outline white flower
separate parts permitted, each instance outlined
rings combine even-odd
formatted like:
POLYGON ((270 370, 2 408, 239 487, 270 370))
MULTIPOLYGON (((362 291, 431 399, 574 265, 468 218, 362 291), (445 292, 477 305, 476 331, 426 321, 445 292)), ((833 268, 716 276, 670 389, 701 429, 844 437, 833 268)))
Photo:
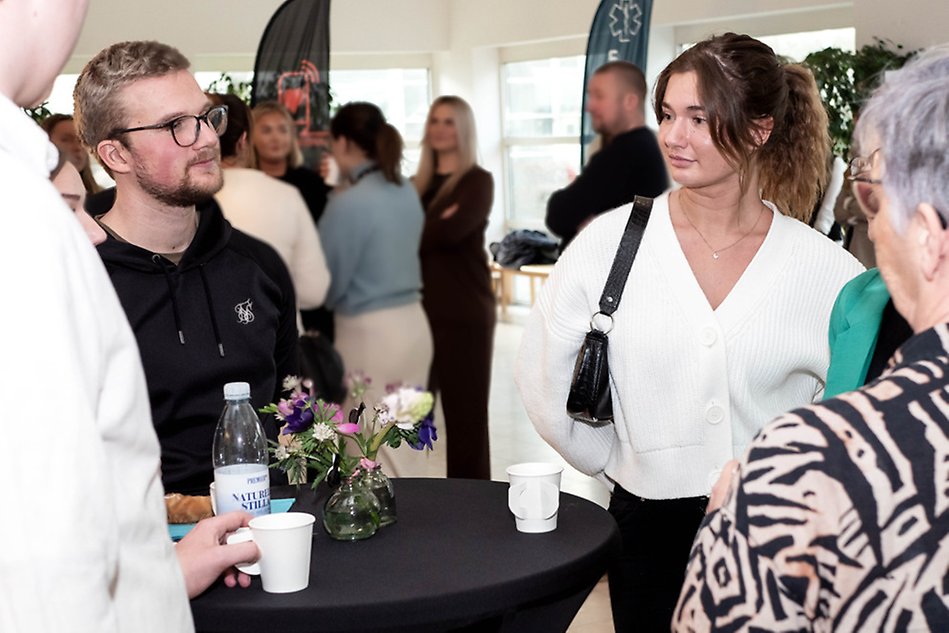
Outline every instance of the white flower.
POLYGON ((289 449, 285 446, 281 445, 276 448, 274 455, 277 460, 283 460, 289 457, 289 449))
POLYGON ((302 378, 298 376, 293 375, 289 375, 284 378, 282 385, 285 391, 294 391, 298 389, 302 382, 302 378))
POLYGON ((315 439, 321 442, 335 440, 336 436, 336 431, 331 425, 324 423, 318 423, 313 426, 312 432, 315 439))
POLYGON ((395 421, 394 416, 390 414, 389 407, 382 401, 373 407, 376 418, 380 424, 384 425, 395 421))
POLYGON ((430 392, 402 387, 386 395, 380 403, 379 408, 384 407, 388 410, 387 420, 394 420, 399 429, 410 430, 430 412, 433 404, 433 397, 430 392))

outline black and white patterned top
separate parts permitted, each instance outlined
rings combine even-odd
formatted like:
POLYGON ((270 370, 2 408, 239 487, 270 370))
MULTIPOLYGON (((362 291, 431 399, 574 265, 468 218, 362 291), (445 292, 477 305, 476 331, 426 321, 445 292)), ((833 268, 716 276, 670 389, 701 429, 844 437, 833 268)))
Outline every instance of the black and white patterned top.
POLYGON ((861 389, 784 415, 766 426, 753 441, 721 509, 707 516, 697 536, 672 626, 673 631, 949 631, 949 391, 949 326, 941 325, 910 338, 896 353, 882 377, 861 389))

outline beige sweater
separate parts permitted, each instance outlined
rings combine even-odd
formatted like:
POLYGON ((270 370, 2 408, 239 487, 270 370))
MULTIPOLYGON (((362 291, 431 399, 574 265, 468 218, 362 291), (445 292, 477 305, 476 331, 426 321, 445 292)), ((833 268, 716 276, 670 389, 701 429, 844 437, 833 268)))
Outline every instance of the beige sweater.
POLYGON ((271 245, 280 255, 288 267, 293 283, 299 309, 312 309, 322 305, 330 283, 330 277, 317 231, 303 199, 296 188, 269 176, 258 170, 243 168, 225 168, 224 173, 224 186, 215 196, 227 220, 236 228, 271 245))

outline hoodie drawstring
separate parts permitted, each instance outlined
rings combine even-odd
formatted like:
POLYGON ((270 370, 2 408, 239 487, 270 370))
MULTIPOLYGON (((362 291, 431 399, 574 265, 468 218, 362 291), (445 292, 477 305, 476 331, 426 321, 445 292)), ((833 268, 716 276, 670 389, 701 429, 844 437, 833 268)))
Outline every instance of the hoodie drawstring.
POLYGON ((218 347, 219 354, 223 359, 225 352, 218 325, 209 286, 204 269, 205 264, 201 263, 198 267, 204 288, 207 303, 213 330, 218 347))
MULTIPOLYGON (((165 259, 160 254, 153 254, 152 261, 161 268, 167 283, 171 300, 174 319, 180 343, 185 345, 185 339, 181 323, 180 313, 174 284, 169 266, 165 263, 165 259)), ((204 264, 200 264, 198 268, 205 293, 206 300, 212 326, 220 356, 224 358, 225 352, 218 325, 209 286, 204 269, 204 264)))
POLYGON ((174 284, 168 267, 165 263, 164 258, 158 254, 152 254, 152 260, 155 264, 159 265, 163 273, 167 283, 171 300, 175 325, 178 335, 181 346, 185 344, 185 340, 181 324, 180 314, 174 284))

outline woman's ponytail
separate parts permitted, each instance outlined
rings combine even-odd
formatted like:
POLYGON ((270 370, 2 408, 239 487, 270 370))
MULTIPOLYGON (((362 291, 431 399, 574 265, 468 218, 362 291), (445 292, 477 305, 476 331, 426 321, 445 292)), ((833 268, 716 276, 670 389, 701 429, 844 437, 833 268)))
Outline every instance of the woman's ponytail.
POLYGON ((809 221, 818 197, 827 184, 830 144, 827 115, 821 102, 814 78, 810 70, 798 64, 784 65, 784 76, 787 87, 787 98, 782 121, 774 121, 772 135, 759 151, 756 158, 762 197, 773 202, 789 215, 805 222, 809 221))
POLYGON ((375 147, 375 158, 385 178, 395 184, 401 184, 401 164, 403 148, 403 141, 398 131, 390 124, 386 122, 381 125, 377 133, 375 147))
POLYGON ((355 144, 371 159, 376 161, 387 180, 396 184, 401 184, 401 165, 403 145, 402 138, 396 129, 388 123, 378 106, 367 102, 350 102, 340 108, 330 123, 330 131, 333 138, 345 137, 355 144))

